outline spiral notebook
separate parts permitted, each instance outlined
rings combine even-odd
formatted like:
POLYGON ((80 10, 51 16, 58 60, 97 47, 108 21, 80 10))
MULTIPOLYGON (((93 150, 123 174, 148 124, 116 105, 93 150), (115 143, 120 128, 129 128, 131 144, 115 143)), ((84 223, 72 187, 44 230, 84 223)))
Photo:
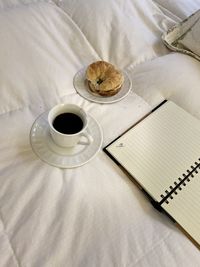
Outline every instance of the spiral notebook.
POLYGON ((171 101, 165 101, 159 107, 104 148, 104 150, 108 155, 113 160, 124 169, 145 192, 151 199, 154 206, 160 211, 164 210, 169 216, 181 226, 197 245, 200 245, 200 174, 198 171, 200 168, 200 121, 171 101))

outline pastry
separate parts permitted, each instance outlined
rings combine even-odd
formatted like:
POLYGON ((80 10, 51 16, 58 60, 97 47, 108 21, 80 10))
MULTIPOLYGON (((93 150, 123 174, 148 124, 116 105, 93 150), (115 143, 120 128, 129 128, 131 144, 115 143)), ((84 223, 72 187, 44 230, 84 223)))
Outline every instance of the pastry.
POLYGON ((102 96, 111 96, 116 94, 120 90, 124 80, 123 74, 118 70, 115 67, 115 66, 107 62, 103 61, 98 61, 89 65, 86 71, 86 78, 88 82, 88 86, 91 91, 102 96))

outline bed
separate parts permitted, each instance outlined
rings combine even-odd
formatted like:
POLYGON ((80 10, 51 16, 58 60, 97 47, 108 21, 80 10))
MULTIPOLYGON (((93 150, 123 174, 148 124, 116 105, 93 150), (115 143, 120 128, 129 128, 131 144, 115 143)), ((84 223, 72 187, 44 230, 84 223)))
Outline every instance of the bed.
POLYGON ((1 126, 0 145, 0 267, 13 267, 17 266, 32 267, 95 267, 167 266, 200 266, 200 250, 174 225, 170 219, 153 208, 149 201, 139 189, 116 164, 109 159, 102 149, 89 161, 81 167, 65 169, 52 166, 42 161, 32 150, 29 137, 31 128, 36 118, 58 103, 72 103, 82 106, 101 126, 103 137, 102 148, 144 116, 165 99, 173 101, 200 120, 200 62, 190 56, 170 51, 161 40, 162 33, 200 8, 200 0, 180 0, 176 1, 150 0, 112 0, 108 1, 86 0, 41 1, 31 0, 0 0, 0 122, 1 126), (132 89, 126 97, 114 103, 97 103, 83 98, 74 88, 74 77, 78 71, 97 60, 103 60, 113 63, 128 74, 132 83, 132 89))

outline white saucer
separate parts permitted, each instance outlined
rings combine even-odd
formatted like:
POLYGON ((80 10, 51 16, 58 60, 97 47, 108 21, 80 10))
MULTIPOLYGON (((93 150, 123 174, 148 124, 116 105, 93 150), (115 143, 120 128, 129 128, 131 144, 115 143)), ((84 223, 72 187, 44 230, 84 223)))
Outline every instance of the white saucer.
POLYGON ((32 126, 30 133, 30 142, 33 150, 38 157, 42 160, 51 165, 61 168, 72 168, 80 166, 86 163, 92 159, 96 155, 100 149, 102 145, 103 137, 102 131, 100 126, 94 118, 89 115, 88 124, 88 131, 92 136, 94 140, 90 145, 78 145, 72 148, 63 148, 55 144, 52 139, 50 135, 47 119, 48 111, 39 116, 35 121, 32 126))
POLYGON ((124 82, 119 92, 116 94, 115 95, 106 97, 107 96, 101 96, 97 94, 91 92, 88 87, 86 79, 85 80, 86 75, 86 71, 87 67, 84 67, 75 74, 73 82, 76 90, 81 96, 88 100, 92 101, 92 102, 108 104, 106 103, 113 103, 121 100, 127 96, 131 89, 132 85, 132 83, 128 75, 125 71, 122 71, 122 72, 124 76, 124 82))

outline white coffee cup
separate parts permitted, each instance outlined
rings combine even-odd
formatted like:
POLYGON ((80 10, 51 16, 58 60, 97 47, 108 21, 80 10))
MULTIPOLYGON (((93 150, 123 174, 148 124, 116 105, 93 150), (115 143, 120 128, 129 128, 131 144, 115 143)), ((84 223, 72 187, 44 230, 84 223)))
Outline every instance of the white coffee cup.
POLYGON ((86 113, 80 106, 74 104, 70 104, 62 103, 64 104, 59 104, 53 107, 49 112, 48 117, 48 121, 50 129, 50 133, 53 140, 58 146, 65 147, 72 147, 77 145, 78 144, 84 145, 88 145, 92 143, 93 139, 91 135, 87 132, 88 124, 88 117, 86 113), (59 127, 55 128, 56 127, 55 123, 55 119, 58 118, 59 115, 61 115, 63 124, 61 124, 66 126, 65 132, 58 128, 59 127), (70 128, 74 128, 74 121, 76 122, 78 119, 78 122, 83 123, 81 127, 81 123, 77 129, 72 129, 70 128), (71 120, 69 120, 69 116, 71 116, 71 120), (73 118, 77 120, 73 121, 73 118), (68 133, 68 132, 72 130, 72 132, 68 133))

